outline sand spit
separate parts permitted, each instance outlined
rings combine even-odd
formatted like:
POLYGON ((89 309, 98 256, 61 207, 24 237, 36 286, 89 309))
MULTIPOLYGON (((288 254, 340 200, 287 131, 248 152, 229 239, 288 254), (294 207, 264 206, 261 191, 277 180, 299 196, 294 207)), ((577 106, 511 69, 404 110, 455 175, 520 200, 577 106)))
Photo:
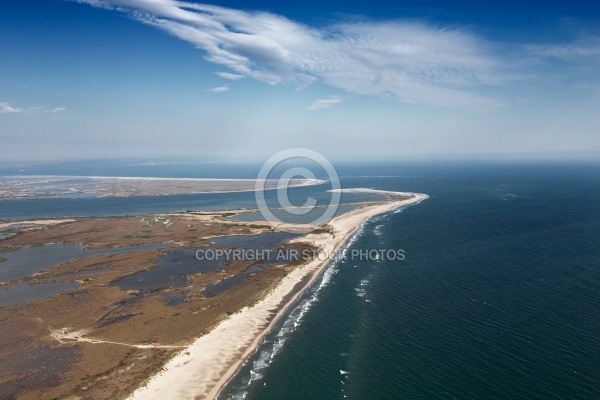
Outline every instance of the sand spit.
MULTIPOLYGON (((266 297, 254 305, 243 309, 222 322, 207 334, 197 339, 193 343, 170 360, 159 373, 151 377, 145 386, 139 388, 128 398, 133 400, 146 399, 213 399, 238 370, 246 358, 256 351, 257 346, 279 318, 314 281, 322 270, 328 265, 329 261, 317 258, 287 275, 266 297)), ((427 198, 427 195, 414 193, 384 192, 390 195, 391 200, 362 207, 337 217, 328 223, 335 230, 335 235, 325 232, 308 234, 302 240, 312 242, 328 254, 338 251, 363 222, 376 215, 407 205, 417 203, 427 198), (397 196, 411 196, 402 198, 393 199, 397 196)), ((359 189, 364 192, 370 189, 359 189)))

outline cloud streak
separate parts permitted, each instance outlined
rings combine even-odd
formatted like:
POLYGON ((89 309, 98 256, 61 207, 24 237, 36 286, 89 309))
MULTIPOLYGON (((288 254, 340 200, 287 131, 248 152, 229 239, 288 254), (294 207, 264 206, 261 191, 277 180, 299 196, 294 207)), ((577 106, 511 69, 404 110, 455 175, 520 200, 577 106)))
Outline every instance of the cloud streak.
POLYGON ((309 110, 315 110, 327 108, 331 107, 338 104, 342 102, 342 98, 338 97, 331 97, 328 99, 320 99, 314 102, 306 108, 309 110))
POLYGON ((483 39, 461 29, 442 28, 419 22, 403 21, 374 22, 370 21, 344 22, 317 29, 290 20, 281 16, 264 12, 249 12, 205 4, 168 0, 76 0, 77 2, 124 12, 138 21, 153 26, 190 43, 205 52, 207 61, 229 68, 230 72, 216 73, 227 80, 249 77, 268 84, 291 83, 303 88, 317 81, 351 93, 366 95, 391 96, 406 102, 442 106, 473 107, 495 102, 478 93, 480 88, 496 85, 502 82, 501 63, 488 51, 483 39))
POLYGON ((67 111, 65 107, 57 107, 49 110, 44 107, 30 107, 26 109, 11 106, 8 102, 0 102, 0 114, 5 114, 22 113, 31 114, 43 112, 58 113, 67 111))
POLYGON ((580 38, 572 42, 564 44, 552 44, 536 45, 534 44, 526 46, 527 51, 544 59, 558 59, 569 63, 596 62, 600 61, 600 37, 593 36, 580 38))
POLYGON ((230 87, 226 86, 221 86, 213 88, 207 90, 214 93, 224 93, 230 91, 230 87))
POLYGON ((243 79, 246 77, 244 75, 236 74, 225 72, 217 72, 216 74, 222 78, 230 80, 238 80, 243 79))

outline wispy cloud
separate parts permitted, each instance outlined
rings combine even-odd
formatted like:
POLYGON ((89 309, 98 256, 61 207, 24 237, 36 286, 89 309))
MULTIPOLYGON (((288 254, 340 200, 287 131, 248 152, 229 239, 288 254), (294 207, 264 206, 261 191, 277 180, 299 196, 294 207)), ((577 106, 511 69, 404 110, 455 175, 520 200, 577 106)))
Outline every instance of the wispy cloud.
POLYGON ((19 108, 10 106, 10 104, 4 102, 0 102, 0 114, 13 113, 20 113, 26 111, 19 108))
POLYGON ((31 114, 43 112, 48 112, 55 113, 62 112, 66 111, 66 108, 60 107, 53 108, 52 110, 49 110, 44 107, 31 107, 24 109, 17 107, 12 107, 9 103, 5 102, 0 102, 0 114, 17 113, 26 113, 31 114))
POLYGON ((225 79, 232 80, 238 80, 246 78, 244 75, 236 74, 225 72, 217 72, 216 74, 221 77, 225 79))
POLYGON ((535 44, 527 45, 526 50, 534 55, 545 58, 550 58, 559 59, 569 63, 579 63, 583 61, 596 61, 600 60, 600 37, 592 36, 578 38, 578 39, 569 43, 559 44, 542 44, 544 45, 535 44))
POLYGON ((407 102, 446 106, 478 106, 494 102, 478 93, 479 88, 502 83, 501 64, 487 49, 485 40, 463 29, 439 27, 420 22, 402 21, 372 22, 367 20, 337 23, 323 28, 310 27, 271 13, 250 12, 210 5, 171 0, 76 0, 90 5, 127 12, 132 18, 160 29, 192 44, 205 52, 207 61, 229 68, 232 72, 219 75, 227 79, 236 79, 240 76, 249 77, 268 84, 291 83, 304 87, 316 81, 353 93, 368 95, 391 96, 407 102))
POLYGON ((230 91, 230 87, 226 86, 221 86, 213 88, 207 90, 214 93, 222 93, 230 91))
POLYGON ((327 99, 321 99, 317 100, 307 107, 308 110, 315 110, 327 108, 331 107, 342 102, 342 98, 338 97, 331 97, 327 99))

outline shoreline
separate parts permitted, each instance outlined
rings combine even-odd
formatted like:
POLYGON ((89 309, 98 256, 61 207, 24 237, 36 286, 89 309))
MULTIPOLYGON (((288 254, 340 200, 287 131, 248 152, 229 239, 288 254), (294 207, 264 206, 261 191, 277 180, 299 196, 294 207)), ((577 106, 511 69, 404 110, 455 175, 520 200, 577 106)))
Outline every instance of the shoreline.
MULTIPOLYGON (((329 264, 331 260, 315 258, 305 265, 294 270, 284 277, 280 283, 261 300, 252 306, 243 309, 224 320, 208 333, 196 339, 192 343, 166 363, 160 372, 150 377, 146 383, 137 389, 127 398, 131 400, 175 398, 182 399, 214 399, 235 375, 245 360, 256 351, 260 342, 270 331, 273 326, 289 309, 297 300, 300 295, 313 284, 320 274, 329 264)), ((328 224, 335 229, 335 235, 324 233, 310 233, 296 240, 312 242, 324 252, 331 254, 339 251, 364 222, 377 215, 408 205, 418 203, 428 198, 426 194, 412 193, 388 192, 397 195, 413 195, 407 199, 395 199, 359 208, 332 219, 328 224)))

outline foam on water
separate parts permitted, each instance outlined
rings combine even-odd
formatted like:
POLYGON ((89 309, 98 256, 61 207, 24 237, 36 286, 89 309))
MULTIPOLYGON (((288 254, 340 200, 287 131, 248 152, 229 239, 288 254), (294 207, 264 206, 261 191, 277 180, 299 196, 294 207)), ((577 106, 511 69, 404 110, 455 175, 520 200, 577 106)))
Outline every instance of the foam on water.
POLYGON ((381 236, 382 234, 381 229, 383 225, 379 225, 375 226, 375 227, 373 231, 374 231, 374 232, 377 236, 381 236))

